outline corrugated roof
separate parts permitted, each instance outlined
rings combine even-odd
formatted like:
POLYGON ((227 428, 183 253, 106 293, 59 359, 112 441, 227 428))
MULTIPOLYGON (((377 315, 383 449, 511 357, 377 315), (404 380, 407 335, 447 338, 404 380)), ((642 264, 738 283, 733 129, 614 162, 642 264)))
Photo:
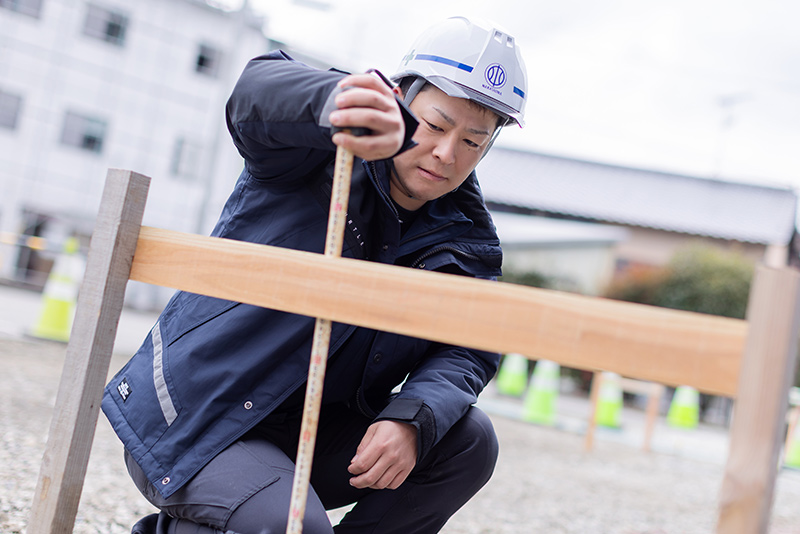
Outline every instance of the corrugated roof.
POLYGON ((477 168, 485 198, 490 203, 579 218, 761 244, 788 244, 796 226, 797 196, 793 190, 758 185, 730 182, 610 165, 499 147, 494 147, 477 168))

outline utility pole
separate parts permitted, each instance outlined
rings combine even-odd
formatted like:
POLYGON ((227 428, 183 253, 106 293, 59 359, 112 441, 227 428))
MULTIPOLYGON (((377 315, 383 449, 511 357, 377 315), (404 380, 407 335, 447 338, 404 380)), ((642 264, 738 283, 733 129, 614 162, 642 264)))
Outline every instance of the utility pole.
POLYGON ((714 170, 713 174, 714 178, 719 178, 721 172, 723 160, 729 134, 734 124, 737 106, 742 103, 753 99, 753 95, 748 92, 738 93, 719 96, 717 102, 721 109, 723 114, 717 139, 717 144, 715 153, 714 170))

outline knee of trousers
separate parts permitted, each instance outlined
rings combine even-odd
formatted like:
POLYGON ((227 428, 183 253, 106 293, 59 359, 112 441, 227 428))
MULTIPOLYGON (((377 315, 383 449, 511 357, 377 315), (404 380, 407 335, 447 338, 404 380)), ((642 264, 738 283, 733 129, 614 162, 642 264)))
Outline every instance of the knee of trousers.
POLYGON ((499 447, 497 437, 490 419, 486 414, 476 407, 471 407, 463 417, 450 430, 437 446, 446 449, 441 451, 447 457, 453 468, 462 473, 466 480, 471 480, 483 486, 490 478, 494 470, 499 452, 499 447))

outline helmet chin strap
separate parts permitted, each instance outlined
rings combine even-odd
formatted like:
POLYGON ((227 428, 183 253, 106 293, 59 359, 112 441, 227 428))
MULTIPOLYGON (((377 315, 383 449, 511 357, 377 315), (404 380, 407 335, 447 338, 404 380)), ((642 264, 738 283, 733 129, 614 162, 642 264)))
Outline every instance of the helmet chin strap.
MULTIPOLYGON (((393 160, 390 163, 390 181, 395 180, 394 186, 399 192, 408 198, 416 200, 416 199, 399 181, 393 160)), ((391 182, 390 185, 391 188, 391 182)), ((391 197, 391 191, 390 194, 391 197)))

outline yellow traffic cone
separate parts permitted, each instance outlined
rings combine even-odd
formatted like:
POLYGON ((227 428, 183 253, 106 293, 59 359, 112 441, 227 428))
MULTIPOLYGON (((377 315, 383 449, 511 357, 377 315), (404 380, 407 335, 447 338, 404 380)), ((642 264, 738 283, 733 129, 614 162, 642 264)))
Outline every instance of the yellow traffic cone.
POLYGON ((595 423, 600 426, 611 428, 619 428, 623 403, 623 398, 620 375, 612 372, 603 372, 601 376, 601 382, 598 397, 595 415, 595 423))
POLYGON ((699 419, 699 392, 694 388, 687 386, 678 386, 673 396, 667 416, 667 421, 672 427, 691 429, 697 426, 699 419))
POLYGON ((501 394, 518 397, 522 395, 527 385, 528 379, 528 360, 525 356, 515 353, 511 353, 504 356, 503 360, 497 375, 496 383, 497 389, 501 394))
POLYGON ((556 406, 559 389, 560 367, 557 363, 545 360, 539 360, 535 366, 524 402, 522 417, 524 421, 545 425, 551 425, 555 424, 556 406))
POLYGON ((77 238, 71 237, 66 240, 62 253, 56 260, 44 288, 41 311, 37 322, 30 333, 35 337, 64 342, 69 341, 70 334, 80 282, 82 278, 85 265, 82 257, 78 254, 79 242, 77 238))

